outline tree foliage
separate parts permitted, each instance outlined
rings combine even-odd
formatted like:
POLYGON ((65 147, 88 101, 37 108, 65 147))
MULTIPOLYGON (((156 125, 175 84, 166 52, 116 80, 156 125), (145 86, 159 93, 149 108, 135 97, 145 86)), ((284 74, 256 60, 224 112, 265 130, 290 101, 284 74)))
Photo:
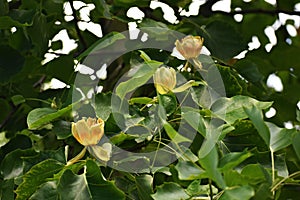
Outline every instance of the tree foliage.
POLYGON ((159 1, 173 11, 174 23, 165 18, 166 10, 159 7, 154 9, 149 5, 154 3, 147 0, 82 1, 64 0, 14 0, 10 1, 0 0, 0 195, 0 199, 140 199, 144 200, 177 199, 218 199, 223 200, 244 199, 297 199, 300 191, 300 134, 299 130, 300 116, 298 104, 300 95, 300 63, 299 10, 300 0, 276 0, 274 5, 262 0, 232 0, 229 12, 214 9, 214 5, 223 1, 215 0, 203 1, 196 15, 187 16, 182 13, 196 5, 190 0, 173 1, 165 0, 159 1), (87 146, 88 154, 71 134, 71 123, 82 117, 99 117, 105 121, 104 135, 113 145, 112 150, 101 140, 98 146, 87 146), (171 37, 168 30, 185 35, 201 36, 211 56, 200 54, 199 59, 203 68, 197 71, 193 65, 173 55, 165 49, 175 48, 174 40, 183 38, 171 37), (160 66, 168 66, 177 71, 177 85, 165 94, 158 94, 151 79, 160 66), (149 31, 148 39, 154 37, 161 48, 156 49, 146 42, 142 46, 123 42, 130 24, 135 23, 138 29, 149 31), (80 70, 80 64, 91 64, 89 70, 99 70, 90 63, 105 64, 110 56, 122 50, 121 46, 132 50, 118 56, 102 70, 100 77, 86 79, 80 70), (59 33, 65 33, 76 43, 76 47, 68 52, 61 51, 66 45, 65 41, 52 39, 59 33), (282 91, 277 91, 266 84, 270 75, 279 77, 283 87, 282 91), (129 18, 126 13, 133 7, 137 8, 145 15, 140 19, 129 18), (102 32, 95 34, 82 28, 82 24, 100 25, 102 32), (47 84, 54 78, 66 84, 63 88, 47 88, 47 84), (101 146, 101 152, 111 151, 112 159, 104 163, 98 150, 101 146), (217 70, 222 84, 208 75, 211 71, 217 70), (211 88, 224 88, 224 94, 216 97, 211 88), (80 93, 77 89, 79 76, 85 81, 80 93), (256 39, 261 43, 258 47, 250 48, 249 43, 256 39), (276 110, 276 114, 268 119, 265 114, 271 109, 276 110), (92 86, 96 86, 90 97, 83 100, 83 94, 88 94, 92 86), (83 10, 93 6, 88 17, 84 17, 83 10), (297 20, 284 20, 284 16, 298 16, 297 20), (147 157, 147 152, 160 152, 153 157, 147 157), (269 37, 273 32, 276 39, 275 43, 269 37), (77 155, 82 157, 75 162, 71 159, 77 155), (54 57, 49 61, 45 61, 45 55, 54 57), (179 70, 179 66, 186 66, 188 70, 179 70), (99 60, 91 59, 94 53, 99 60), (266 28, 272 31, 267 35, 266 28), (123 149, 128 153, 122 155, 123 149))

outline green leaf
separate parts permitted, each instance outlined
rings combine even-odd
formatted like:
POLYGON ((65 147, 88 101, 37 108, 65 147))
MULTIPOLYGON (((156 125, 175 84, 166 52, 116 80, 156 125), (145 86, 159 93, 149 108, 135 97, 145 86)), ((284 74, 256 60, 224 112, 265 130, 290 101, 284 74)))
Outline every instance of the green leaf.
POLYGON ((189 197, 186 193, 184 189, 180 187, 177 183, 169 182, 171 183, 165 183, 162 185, 157 187, 157 192, 154 194, 152 196, 154 200, 167 200, 165 199, 172 200, 181 200, 188 199, 189 197))
POLYGON ((216 182, 219 187, 224 188, 226 187, 225 182, 219 170, 217 169, 218 165, 218 155, 217 148, 215 147, 204 157, 200 157, 199 162, 201 165, 205 170, 209 178, 216 182))
POLYGON ((167 122, 165 122, 164 125, 163 125, 166 132, 170 139, 177 144, 183 142, 191 142, 191 140, 181 135, 167 122))
POLYGON ((260 84, 262 80, 263 82, 264 77, 260 72, 258 69, 258 68, 257 64, 253 61, 249 59, 242 59, 235 63, 235 67, 240 74, 241 75, 249 81, 255 84, 260 84))
POLYGON ((255 106, 259 109, 265 109, 269 108, 272 104, 272 102, 261 102, 254 99, 250 97, 238 95, 230 98, 223 97, 214 102, 211 108, 213 112, 218 118, 222 119, 228 123, 233 124, 236 120, 240 119, 239 120, 248 118, 248 116, 245 112, 243 108, 252 108, 250 107, 255 106))
POLYGON ((37 108, 33 110, 28 114, 27 119, 27 123, 28 127, 30 130, 34 130, 37 129, 43 125, 47 124, 71 111, 74 105, 71 104, 71 105, 57 111, 50 108, 37 108))
POLYGON ((55 181, 48 181, 40 186, 33 194, 29 199, 32 200, 39 200, 43 199, 52 200, 57 200, 59 198, 57 190, 57 185, 55 181))
POLYGON ((182 115, 183 119, 196 130, 204 137, 206 136, 206 127, 205 122, 202 116, 200 113, 192 111, 187 111, 189 112, 184 112, 182 115))
POLYGON ((111 104, 111 93, 100 93, 95 96, 95 108, 96 116, 99 118, 103 119, 105 122, 108 119, 112 111, 111 104))
POLYGON ((199 179, 207 177, 207 175, 203 169, 199 166, 196 164, 189 161, 181 161, 181 160, 176 164, 175 169, 177 170, 178 174, 178 178, 181 180, 192 180, 199 179))
POLYGON ((9 12, 9 6, 7 1, 0 1, 0 16, 5 15, 9 12))
POLYGON ((241 175, 249 181, 247 182, 251 182, 251 184, 260 184, 263 182, 269 182, 271 185, 271 179, 270 175, 262 165, 258 164, 249 164, 244 167, 241 172, 241 175))
POLYGON ((120 6, 124 8, 128 8, 133 6, 142 7, 149 6, 150 4, 150 0, 116 0, 114 1, 115 5, 120 6))
POLYGON ((13 104, 16 106, 25 102, 27 100, 21 95, 15 95, 11 97, 13 104))
POLYGON ((276 125, 272 123, 266 122, 266 124, 268 127, 270 131, 270 149, 274 152, 275 152, 284 148, 292 144, 294 134, 296 134, 296 129, 292 129, 280 128, 276 126, 276 125))
POLYGON ((0 47, 0 82, 4 82, 8 81, 16 74, 21 71, 25 61, 24 57, 16 50, 9 46, 3 45, 1 46, 0 47))
POLYGON ((130 104, 136 104, 134 103, 141 104, 148 104, 154 101, 152 98, 146 97, 133 97, 135 98, 131 98, 129 101, 130 104))
POLYGON ((214 20, 205 26, 205 30, 203 31, 203 35, 205 39, 204 45, 206 45, 212 54, 212 55, 217 57, 221 59, 225 59, 226 60, 233 57, 237 55, 242 51, 247 49, 247 44, 244 39, 241 33, 236 30, 236 28, 229 23, 224 20, 214 20))
POLYGON ((0 132, 0 147, 4 146, 6 144, 11 140, 7 138, 6 137, 6 132, 4 131, 2 132, 0 132))
POLYGON ((1 16, 0 19, 0 29, 9 29, 13 27, 21 27, 30 26, 30 24, 25 23, 23 24, 18 21, 15 20, 8 16, 1 16))
POLYGON ((34 16, 33 21, 33 25, 29 27, 28 28, 27 30, 29 34, 31 40, 34 45, 36 45, 35 48, 36 54, 41 56, 45 54, 48 48, 49 36, 49 31, 50 27, 48 23, 47 22, 47 16, 42 13, 43 12, 39 12, 34 16))
POLYGON ((62 40, 58 40, 56 41, 52 41, 51 44, 51 49, 54 51, 59 50, 63 48, 63 44, 62 40))
POLYGON ((223 157, 220 159, 219 163, 219 167, 221 171, 226 171, 232 169, 237 166, 248 158, 252 156, 253 155, 249 152, 245 150, 246 151, 240 152, 232 152, 227 154, 223 157))
POLYGON ((74 63, 73 56, 71 55, 62 55, 46 64, 46 70, 47 74, 52 76, 53 77, 58 79, 63 82, 67 84, 71 83, 72 80, 71 79, 74 74, 74 63))
POLYGON ((261 110, 254 106, 253 106, 249 108, 244 107, 244 110, 249 117, 249 118, 253 123, 258 132, 265 142, 267 146, 270 146, 270 131, 263 119, 263 115, 261 110))
POLYGON ((35 151, 31 149, 27 150, 22 150, 18 149, 16 150, 11 152, 7 154, 3 160, 2 160, 0 168, 1 175, 3 176, 4 180, 11 179, 18 177, 23 174, 24 166, 24 162, 23 158, 28 156, 32 156, 36 155, 36 152, 35 151))
POLYGON ((177 102, 176 98, 174 94, 166 94, 162 95, 159 95, 159 102, 164 108, 167 115, 168 116, 169 116, 175 112, 177 107, 177 102))
POLYGON ((72 135, 71 128, 71 122, 60 120, 61 121, 57 121, 53 123, 53 125, 52 132, 56 135, 58 140, 66 139, 67 138, 71 136, 72 135))
POLYGON ((59 182, 58 187, 58 192, 61 200, 68 199, 101 199, 105 200, 116 199, 125 199, 124 194, 115 186, 113 182, 106 181, 101 172, 100 169, 94 161, 88 160, 86 163, 86 170, 83 174, 79 175, 74 174, 71 170, 66 170, 62 175, 59 182))
POLYGON ((0 99, 0 105, 1 109, 0 116, 0 121, 3 122, 6 118, 11 110, 11 107, 8 101, 4 99, 0 99))
MULTIPOLYGON (((210 193, 210 186, 208 185, 201 185, 201 181, 199 180, 194 180, 188 187, 186 190, 186 191, 190 196, 194 196, 207 195, 207 197, 210 193)), ((212 189, 212 193, 215 194, 219 193, 218 192, 218 189, 212 185, 211 184, 212 189)))
POLYGON ((14 200, 14 179, 11 179, 7 180, 0 180, 0 199, 10 200, 14 200))
POLYGON ((211 121, 209 125, 207 126, 206 130, 206 134, 205 139, 198 153, 198 157, 201 158, 205 157, 214 147, 217 142, 223 139, 226 135, 228 133, 235 129, 231 126, 227 124, 219 125, 220 124, 216 125, 219 127, 215 127, 214 123, 220 123, 216 121, 211 121))
POLYGON ((149 157, 143 156, 139 156, 131 155, 133 156, 129 156, 121 160, 115 161, 114 162, 114 168, 119 170, 122 171, 126 171, 142 173, 150 173, 150 166, 151 166, 149 157))
POLYGON ((152 200, 151 194, 153 194, 153 188, 152 190, 153 181, 153 177, 149 175, 145 174, 144 175, 140 175, 135 177, 135 182, 136 184, 139 197, 142 200, 152 200))
POLYGON ((54 174, 58 172, 62 169, 63 169, 64 165, 57 161, 55 160, 49 159, 39 163, 31 168, 23 177, 23 181, 18 187, 16 191, 17 196, 15 200, 25 200, 29 198, 36 190, 40 185, 46 182, 48 178, 52 178, 54 174))
POLYGON ((158 67, 162 65, 162 63, 160 62, 155 61, 151 61, 149 62, 143 63, 132 77, 132 78, 126 81, 119 84, 116 89, 116 94, 122 99, 124 98, 126 94, 133 91, 139 87, 147 83, 147 82, 153 75, 158 67))
POLYGON ((300 159, 300 141, 299 143, 300 139, 300 132, 297 132, 295 135, 294 139, 293 140, 293 148, 296 153, 296 156, 297 154, 299 161, 300 159))
POLYGON ((125 199, 125 197, 124 193, 117 188, 114 183, 115 182, 107 181, 103 176, 99 167, 94 161, 90 160, 88 160, 86 164, 87 170, 86 177, 89 187, 93 199, 100 199, 100 198, 104 200, 117 199, 125 199))
POLYGON ((239 200, 243 199, 244 200, 248 200, 252 198, 250 197, 253 197, 255 193, 254 189, 250 186, 246 185, 247 186, 239 186, 225 189, 223 194, 222 195, 219 199, 220 200, 239 200))
POLYGON ((111 45, 115 43, 116 41, 125 39, 126 38, 123 34, 116 32, 111 32, 100 39, 92 45, 90 47, 77 57, 77 60, 81 60, 85 57, 89 55, 93 52, 95 52, 111 45))
POLYGON ((100 16, 105 18, 108 19, 112 19, 112 14, 110 12, 110 8, 108 4, 107 4, 105 0, 99 0, 94 2, 96 7, 96 11, 98 12, 100 16))

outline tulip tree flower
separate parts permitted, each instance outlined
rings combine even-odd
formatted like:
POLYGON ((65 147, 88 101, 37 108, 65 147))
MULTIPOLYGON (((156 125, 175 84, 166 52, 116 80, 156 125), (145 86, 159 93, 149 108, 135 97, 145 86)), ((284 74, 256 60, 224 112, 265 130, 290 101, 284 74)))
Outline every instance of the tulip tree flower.
POLYGON ((76 140, 85 147, 78 155, 69 161, 68 161, 67 165, 73 164, 83 157, 87 149, 91 152, 98 158, 106 162, 110 159, 111 147, 112 146, 108 143, 103 144, 103 146, 99 146, 97 145, 101 139, 104 134, 104 121, 100 118, 97 119, 88 117, 88 119, 84 118, 75 123, 73 121, 72 126, 72 133, 76 140))
POLYGON ((73 121, 72 126, 72 133, 78 142, 85 146, 94 145, 95 145, 99 142, 102 137, 104 133, 104 121, 100 118, 96 119, 92 118, 89 117, 87 120, 84 118, 75 123, 73 121))
POLYGON ((203 44, 204 40, 202 37, 198 36, 193 36, 189 35, 180 40, 176 40, 175 44, 176 46, 177 51, 187 60, 193 60, 196 65, 201 69, 202 69, 202 66, 200 62, 197 58, 200 54, 203 44))
POLYGON ((175 88, 176 84, 176 73, 174 69, 172 68, 161 67, 157 69, 153 76, 154 82, 154 84, 158 93, 161 94, 166 94, 170 92, 176 93, 181 92, 191 87, 196 82, 193 80, 191 80, 181 86, 177 88, 175 88))

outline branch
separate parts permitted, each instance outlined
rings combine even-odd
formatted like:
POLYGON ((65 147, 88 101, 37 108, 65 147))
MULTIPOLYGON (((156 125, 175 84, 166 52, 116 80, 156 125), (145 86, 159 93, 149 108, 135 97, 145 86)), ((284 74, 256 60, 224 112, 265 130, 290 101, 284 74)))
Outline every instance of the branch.
POLYGON ((87 50, 87 45, 81 33, 81 31, 78 26, 78 22, 80 21, 77 16, 76 13, 76 11, 73 4, 73 0, 69 0, 69 3, 72 10, 72 14, 74 18, 75 25, 75 29, 78 36, 79 40, 82 44, 85 50, 86 48, 87 50))
POLYGON ((272 15, 276 15, 280 13, 282 13, 290 15, 296 15, 300 16, 300 11, 292 11, 279 9, 273 10, 256 9, 253 9, 249 10, 244 10, 232 11, 228 13, 229 12, 219 11, 213 11, 214 14, 221 14, 233 16, 237 14, 261 14, 272 15))

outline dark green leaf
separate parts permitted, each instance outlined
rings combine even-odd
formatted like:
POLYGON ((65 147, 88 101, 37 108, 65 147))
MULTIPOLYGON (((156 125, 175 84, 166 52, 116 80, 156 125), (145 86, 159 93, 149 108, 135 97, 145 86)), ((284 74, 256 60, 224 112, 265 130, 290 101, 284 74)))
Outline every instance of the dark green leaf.
MULTIPOLYGON (((191 196, 207 195, 207 197, 210 193, 210 186, 208 185, 201 185, 201 181, 199 180, 194 180, 188 187, 186 190, 187 193, 191 196)), ((212 189, 212 193, 215 194, 217 194, 218 193, 218 189, 212 185, 211 184, 212 189)))
POLYGON ((12 96, 11 98, 14 105, 16 106, 25 102, 27 100, 21 95, 14 95, 16 96, 12 96))
POLYGON ((40 185, 46 182, 48 178, 52 178, 56 172, 57 173, 58 172, 65 166, 59 162, 55 160, 50 159, 39 163, 31 168, 23 177, 23 181, 18 187, 16 191, 17 196, 15 200, 25 200, 29 198, 36 190, 40 185))
POLYGON ((237 55, 242 51, 246 49, 247 49, 247 44, 244 39, 242 35, 236 30, 236 28, 229 23, 225 21, 218 21, 216 20, 206 25, 205 30, 203 33, 203 35, 205 39, 204 45, 207 45, 208 48, 212 54, 212 55, 225 60, 237 55))
POLYGON ((66 199, 101 199, 105 200, 116 199, 125 199, 124 194, 115 186, 113 182, 106 181, 101 172, 100 169, 94 161, 88 160, 86 164, 87 169, 85 173, 80 175, 76 175, 70 170, 66 170, 62 175, 59 182, 58 187, 58 191, 59 195, 62 200, 66 199))
POLYGON ((29 199, 32 200, 39 200, 43 199, 52 200, 58 200, 57 185, 55 181, 49 181, 41 185, 29 199))
POLYGON ((155 72, 158 67, 162 65, 162 62, 152 61, 143 64, 140 66, 139 67, 137 71, 133 76, 132 78, 126 81, 119 84, 116 89, 116 94, 122 99, 124 98, 126 94, 133 91, 139 87, 145 84, 152 76, 155 72))
POLYGON ((189 161, 179 161, 175 167, 178 173, 178 178, 181 180, 193 180, 198 179, 205 178, 207 175, 203 169, 195 163, 193 163, 189 161))
POLYGON ((46 72, 53 77, 58 79, 63 82, 67 84, 71 82, 71 79, 74 74, 74 61, 72 56, 68 55, 69 56, 62 55, 46 64, 46 72))
POLYGON ((0 19, 0 29, 10 29, 12 27, 21 27, 28 26, 30 25, 26 23, 24 24, 20 23, 20 22, 15 20, 8 16, 1 16, 0 19))
POLYGON ((14 200, 14 179, 11 179, 7 180, 0 180, 0 199, 7 200, 14 200))
POLYGON ((18 149, 14 151, 13 151, 6 155, 4 159, 2 160, 0 170, 2 177, 3 175, 4 180, 8 179, 12 179, 18 177, 23 174, 24 167, 24 163, 23 158, 28 156, 32 156, 36 155, 36 152, 30 149, 31 150, 22 150, 18 149))
POLYGON ((71 111, 73 106, 74 105, 70 105, 58 111, 57 111, 50 108, 38 108, 33 110, 28 114, 27 121, 28 128, 32 130, 37 129, 43 125, 44 125, 58 118, 71 111))
POLYGON ((244 107, 244 110, 249 117, 250 119, 253 123, 258 132, 268 146, 270 145, 270 131, 263 119, 263 115, 261 110, 258 108, 254 106, 253 106, 249 108, 244 107))
POLYGON ((51 44, 51 49, 54 51, 59 50, 63 48, 63 44, 61 40, 57 40, 59 41, 52 41, 51 44))
POLYGON ((203 136, 205 137, 206 133, 206 128, 204 120, 202 116, 200 113, 191 111, 189 111, 182 114, 183 119, 187 121, 187 123, 188 123, 203 136))
POLYGON ((249 186, 240 186, 236 187, 230 188, 225 189, 225 190, 221 197, 220 196, 220 200, 239 200, 243 199, 244 200, 248 200, 252 197, 254 196, 255 192, 253 188, 249 186))
POLYGON ((167 116, 169 116, 175 112, 177 107, 177 102, 176 98, 174 94, 167 94, 163 95, 160 95, 159 98, 159 102, 165 109, 165 113, 166 111, 167 116))
POLYGON ((135 177, 135 180, 138 192, 139 198, 142 200, 152 200, 151 194, 153 194, 153 188, 152 190, 153 182, 153 177, 149 175, 140 175, 135 177))
POLYGON ((9 46, 0 46, 0 82, 5 82, 9 80, 10 80, 11 77, 19 72, 22 68, 24 64, 25 59, 24 58, 18 51, 9 46))
POLYGON ((243 107, 248 108, 252 107, 250 106, 255 106, 259 109, 265 109, 269 108, 272 104, 272 102, 261 102, 254 99, 250 97, 238 95, 231 98, 227 98, 223 97, 219 99, 213 104, 211 109, 214 113, 216 116, 230 124, 233 124, 236 120, 240 119, 244 119, 248 117, 243 108, 243 107))
POLYGON ((125 39, 125 36, 123 34, 116 32, 111 32, 100 39, 92 45, 90 47, 77 57, 77 58, 79 61, 81 60, 90 54, 90 53, 95 52, 99 50, 109 46, 115 43, 116 41, 120 40, 125 39))
POLYGON ((217 148, 215 147, 204 157, 200 157, 199 162, 201 165, 205 170, 209 178, 216 182, 219 187, 224 188, 225 188, 225 182, 219 170, 217 169, 218 165, 218 155, 217 148))
POLYGON ((292 143, 294 134, 296 134, 296 130, 294 129, 278 128, 275 124, 266 122, 266 124, 268 127, 270 131, 270 149, 274 152, 275 152, 290 145, 292 143))
POLYGON ((293 142, 293 147, 298 157, 299 160, 300 158, 300 141, 299 143, 300 139, 300 134, 298 131, 295 135, 293 142))
POLYGON ((241 152, 232 152, 227 154, 223 157, 220 159, 219 163, 219 167, 221 171, 226 171, 234 168, 235 167, 236 167, 241 163, 248 158, 252 156, 253 155, 249 152, 245 151, 241 152))
POLYGON ((167 200, 165 199, 172 200, 181 200, 188 199, 189 197, 185 192, 183 188, 181 188, 178 184, 171 182, 169 183, 165 183, 157 188, 157 192, 153 195, 152 196, 154 200, 167 200))
POLYGON ((97 117, 103 119, 105 122, 108 119, 112 111, 111 104, 111 93, 106 93, 108 94, 102 93, 98 94, 97 94, 95 98, 95 110, 97 117))

